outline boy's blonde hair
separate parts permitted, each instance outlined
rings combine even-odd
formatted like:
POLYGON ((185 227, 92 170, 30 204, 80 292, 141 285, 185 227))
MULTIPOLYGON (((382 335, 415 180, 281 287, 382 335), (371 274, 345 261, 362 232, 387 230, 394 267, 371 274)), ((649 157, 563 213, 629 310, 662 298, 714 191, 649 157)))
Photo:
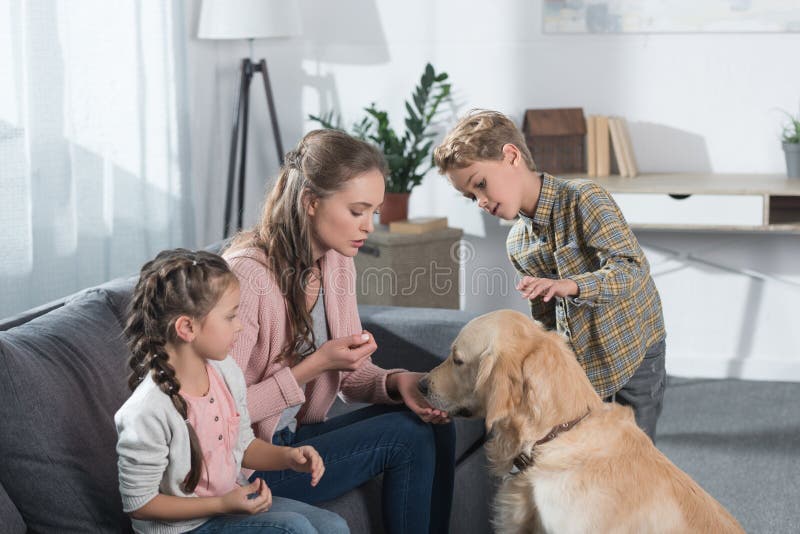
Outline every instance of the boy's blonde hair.
POLYGON ((482 110, 473 110, 463 117, 434 151, 434 161, 441 174, 445 174, 448 170, 465 168, 477 161, 484 160, 491 160, 498 161, 503 159, 502 147, 506 144, 513 144, 518 148, 528 168, 532 171, 537 171, 535 163, 528 148, 523 135, 514 123, 505 115, 496 111, 482 110))

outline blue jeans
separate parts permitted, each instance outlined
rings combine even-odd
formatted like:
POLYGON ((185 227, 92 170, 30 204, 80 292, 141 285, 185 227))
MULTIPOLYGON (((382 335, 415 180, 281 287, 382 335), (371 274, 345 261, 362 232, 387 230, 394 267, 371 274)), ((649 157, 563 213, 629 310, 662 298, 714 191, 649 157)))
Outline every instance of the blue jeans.
POLYGON ((435 425, 426 423, 404 406, 372 405, 317 424, 301 425, 294 434, 286 428, 273 436, 273 444, 290 446, 313 445, 323 458, 327 470, 316 487, 310 487, 310 475, 289 470, 258 472, 253 475, 264 479, 274 494, 314 504, 335 498, 383 473, 382 504, 384 528, 388 533, 448 533, 455 467, 455 432, 453 424, 435 425))
POLYGON ((256 532, 274 534, 349 534, 349 528, 343 518, 332 512, 303 503, 284 498, 273 496, 273 504, 267 512, 253 515, 221 515, 215 516, 199 527, 189 532, 199 534, 226 533, 252 533, 256 532))

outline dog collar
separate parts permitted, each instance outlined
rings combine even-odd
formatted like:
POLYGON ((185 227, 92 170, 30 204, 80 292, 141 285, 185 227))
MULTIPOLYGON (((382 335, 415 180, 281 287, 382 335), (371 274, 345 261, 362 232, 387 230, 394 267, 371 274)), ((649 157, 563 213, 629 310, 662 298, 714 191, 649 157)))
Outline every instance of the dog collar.
POLYGON ((525 470, 534 464, 534 453, 536 447, 553 440, 562 433, 568 431, 574 427, 591 413, 587 411, 584 415, 571 421, 554 426, 545 437, 535 442, 531 448, 530 453, 522 452, 514 458, 513 463, 515 470, 510 474, 515 475, 525 470))

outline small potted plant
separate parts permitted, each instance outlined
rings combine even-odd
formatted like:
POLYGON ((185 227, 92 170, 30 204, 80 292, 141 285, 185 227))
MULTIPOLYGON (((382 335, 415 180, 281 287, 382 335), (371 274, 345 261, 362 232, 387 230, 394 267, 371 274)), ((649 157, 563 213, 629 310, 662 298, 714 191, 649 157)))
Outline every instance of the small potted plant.
POLYGON ((786 112, 789 120, 784 126, 782 137, 782 142, 787 164, 787 177, 800 178, 800 113, 796 117, 786 112))
MULTIPOLYGON (((386 194, 380 220, 382 224, 407 218, 409 196, 413 188, 420 184, 424 176, 433 166, 431 154, 433 139, 438 133, 434 127, 438 109, 443 102, 449 99, 451 86, 447 82, 448 74, 443 72, 437 73, 430 63, 426 66, 418 84, 412 94, 412 102, 406 101, 405 131, 401 136, 392 128, 386 111, 378 109, 374 102, 364 109, 367 114, 361 121, 354 124, 351 133, 358 138, 375 143, 383 152, 389 167, 389 175, 386 182, 386 194)), ((340 121, 333 111, 321 116, 309 115, 309 119, 319 122, 325 128, 341 129, 340 121)))

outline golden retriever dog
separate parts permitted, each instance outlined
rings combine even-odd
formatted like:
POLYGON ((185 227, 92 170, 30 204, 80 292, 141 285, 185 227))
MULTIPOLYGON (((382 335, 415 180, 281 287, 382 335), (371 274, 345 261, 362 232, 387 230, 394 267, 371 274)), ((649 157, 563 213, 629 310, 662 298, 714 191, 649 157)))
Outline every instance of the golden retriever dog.
POLYGON ((540 324, 520 312, 505 310, 482 315, 466 325, 454 341, 449 357, 423 380, 419 386, 431 404, 456 416, 484 417, 490 437, 485 449, 493 471, 503 478, 496 499, 493 522, 499 533, 716 533, 745 532, 728 511, 682 471, 669 461, 636 425, 631 409, 614 403, 604 403, 593 388, 572 351, 558 333, 545 331, 540 324))

